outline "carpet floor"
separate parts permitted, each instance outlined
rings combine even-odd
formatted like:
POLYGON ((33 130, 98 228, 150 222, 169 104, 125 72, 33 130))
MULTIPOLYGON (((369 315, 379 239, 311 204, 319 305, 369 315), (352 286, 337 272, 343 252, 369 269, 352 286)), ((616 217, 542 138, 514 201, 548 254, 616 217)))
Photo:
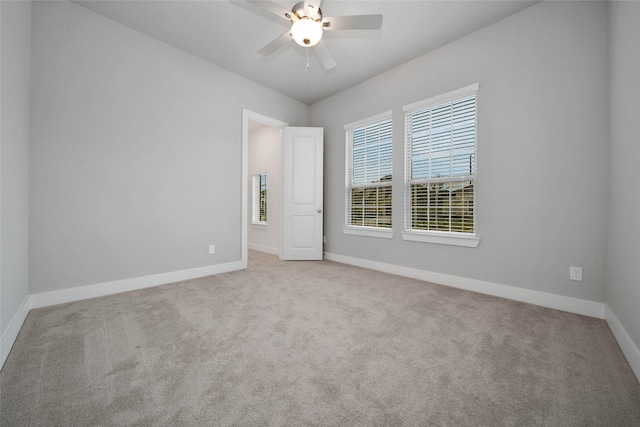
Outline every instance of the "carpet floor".
POLYGON ((247 270, 39 309, 31 310, 0 375, 0 425, 5 426, 53 425, 58 426, 112 425, 253 426, 640 426, 640 387, 605 321, 330 262, 283 262, 271 255, 251 251, 247 270))

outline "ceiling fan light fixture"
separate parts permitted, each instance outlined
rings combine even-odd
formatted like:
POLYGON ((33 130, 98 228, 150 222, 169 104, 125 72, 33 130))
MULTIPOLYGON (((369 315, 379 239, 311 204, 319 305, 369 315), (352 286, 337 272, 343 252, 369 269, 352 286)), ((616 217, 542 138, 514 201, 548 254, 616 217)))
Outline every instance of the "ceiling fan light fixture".
POLYGON ((318 22, 308 17, 304 17, 294 22, 291 28, 291 34, 295 42, 301 46, 306 47, 311 47, 316 45, 321 39, 323 34, 323 30, 321 22, 318 22))

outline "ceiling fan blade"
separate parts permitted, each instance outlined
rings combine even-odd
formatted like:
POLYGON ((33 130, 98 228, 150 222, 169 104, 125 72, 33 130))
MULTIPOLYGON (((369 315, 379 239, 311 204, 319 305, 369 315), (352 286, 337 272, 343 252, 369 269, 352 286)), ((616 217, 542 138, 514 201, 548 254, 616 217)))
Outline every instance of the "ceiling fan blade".
POLYGON ((247 1, 260 7, 282 18, 287 20, 291 20, 292 16, 292 12, 277 4, 273 2, 265 0, 247 0, 247 1))
POLYGON ((305 0, 304 3, 304 10, 307 12, 308 16, 312 16, 316 14, 320 8, 320 6, 321 0, 305 0))
POLYGON ((293 39, 290 30, 289 30, 259 50, 258 53, 264 56, 267 56, 273 53, 288 42, 293 39))
POLYGON ((361 15, 345 16, 327 17, 322 20, 323 28, 325 30, 375 30, 380 29, 382 25, 383 15, 379 14, 373 15, 361 15))
POLYGON ((323 66, 327 71, 337 66, 335 60, 329 51, 326 45, 322 39, 320 41, 314 48, 319 57, 320 60, 323 66))

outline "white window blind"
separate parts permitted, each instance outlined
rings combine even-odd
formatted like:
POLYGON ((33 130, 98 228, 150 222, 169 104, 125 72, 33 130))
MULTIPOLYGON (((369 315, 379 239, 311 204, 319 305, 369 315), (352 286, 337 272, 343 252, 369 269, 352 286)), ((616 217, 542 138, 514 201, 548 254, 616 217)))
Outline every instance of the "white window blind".
POLYGON ((260 224, 267 222, 267 194, 266 173, 261 173, 253 175, 253 197, 252 222, 260 224))
POLYGON ((346 219, 346 226, 386 228, 391 228, 392 190, 392 128, 391 111, 350 125, 345 126, 346 136, 346 189, 345 193, 346 219))
POLYGON ((419 231, 476 234, 476 212, 475 205, 476 195, 477 107, 477 84, 405 107, 406 150, 405 169, 405 229, 409 231, 419 231))

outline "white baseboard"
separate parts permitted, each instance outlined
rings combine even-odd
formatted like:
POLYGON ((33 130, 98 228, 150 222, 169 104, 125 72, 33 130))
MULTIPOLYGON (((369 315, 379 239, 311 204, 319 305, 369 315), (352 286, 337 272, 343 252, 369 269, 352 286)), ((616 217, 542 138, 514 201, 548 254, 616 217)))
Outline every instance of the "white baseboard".
POLYGON ((279 251, 277 248, 273 248, 256 244, 250 243, 248 243, 248 249, 257 251, 271 254, 275 255, 279 255, 279 251))
POLYGON ((605 305, 605 318, 611 330, 619 345, 629 364, 639 381, 640 381, 640 350, 633 341, 608 305, 605 305))
POLYGON ((324 259, 355 266, 439 284, 452 287, 527 303, 597 318, 605 319, 632 370, 640 382, 640 351, 611 309, 607 304, 525 289, 461 277, 421 270, 341 255, 326 253, 324 259))
MULTIPOLYGON (((471 279, 356 258, 336 254, 326 253, 324 257, 328 260, 453 287, 528 303, 606 320, 636 376, 640 381, 640 351, 608 305, 595 302, 471 279)), ((0 338, 0 370, 4 364, 23 324, 31 309, 134 290, 239 270, 247 267, 241 261, 147 276, 30 295, 26 297, 5 331, 0 338)), ((256 248, 248 247, 259 251, 265 247, 256 248)))
POLYGON ((37 308, 108 295, 182 281, 238 270, 246 268, 241 261, 165 273, 108 282, 35 294, 31 294, 31 308, 37 308))
POLYGON ((420 280, 518 301, 606 320, 612 332, 636 377, 640 380, 640 350, 628 334, 611 309, 607 304, 525 289, 476 280, 389 264, 345 256, 336 254, 326 253, 324 259, 420 280))
POLYGON ((325 259, 333 261, 420 280, 504 298, 573 313, 604 319, 604 304, 596 302, 510 286, 445 274, 416 269, 330 253, 325 253, 325 259))
POLYGON ((0 338, 0 370, 1 370, 19 333, 21 328, 24 323, 31 308, 31 299, 28 294, 10 322, 7 328, 0 338))
POLYGON ((4 363, 30 310, 43 307, 86 299, 140 289, 229 272, 246 268, 242 260, 228 263, 165 273, 102 283, 29 295, 25 299, 11 321, 8 327, 0 338, 0 370, 4 363))

